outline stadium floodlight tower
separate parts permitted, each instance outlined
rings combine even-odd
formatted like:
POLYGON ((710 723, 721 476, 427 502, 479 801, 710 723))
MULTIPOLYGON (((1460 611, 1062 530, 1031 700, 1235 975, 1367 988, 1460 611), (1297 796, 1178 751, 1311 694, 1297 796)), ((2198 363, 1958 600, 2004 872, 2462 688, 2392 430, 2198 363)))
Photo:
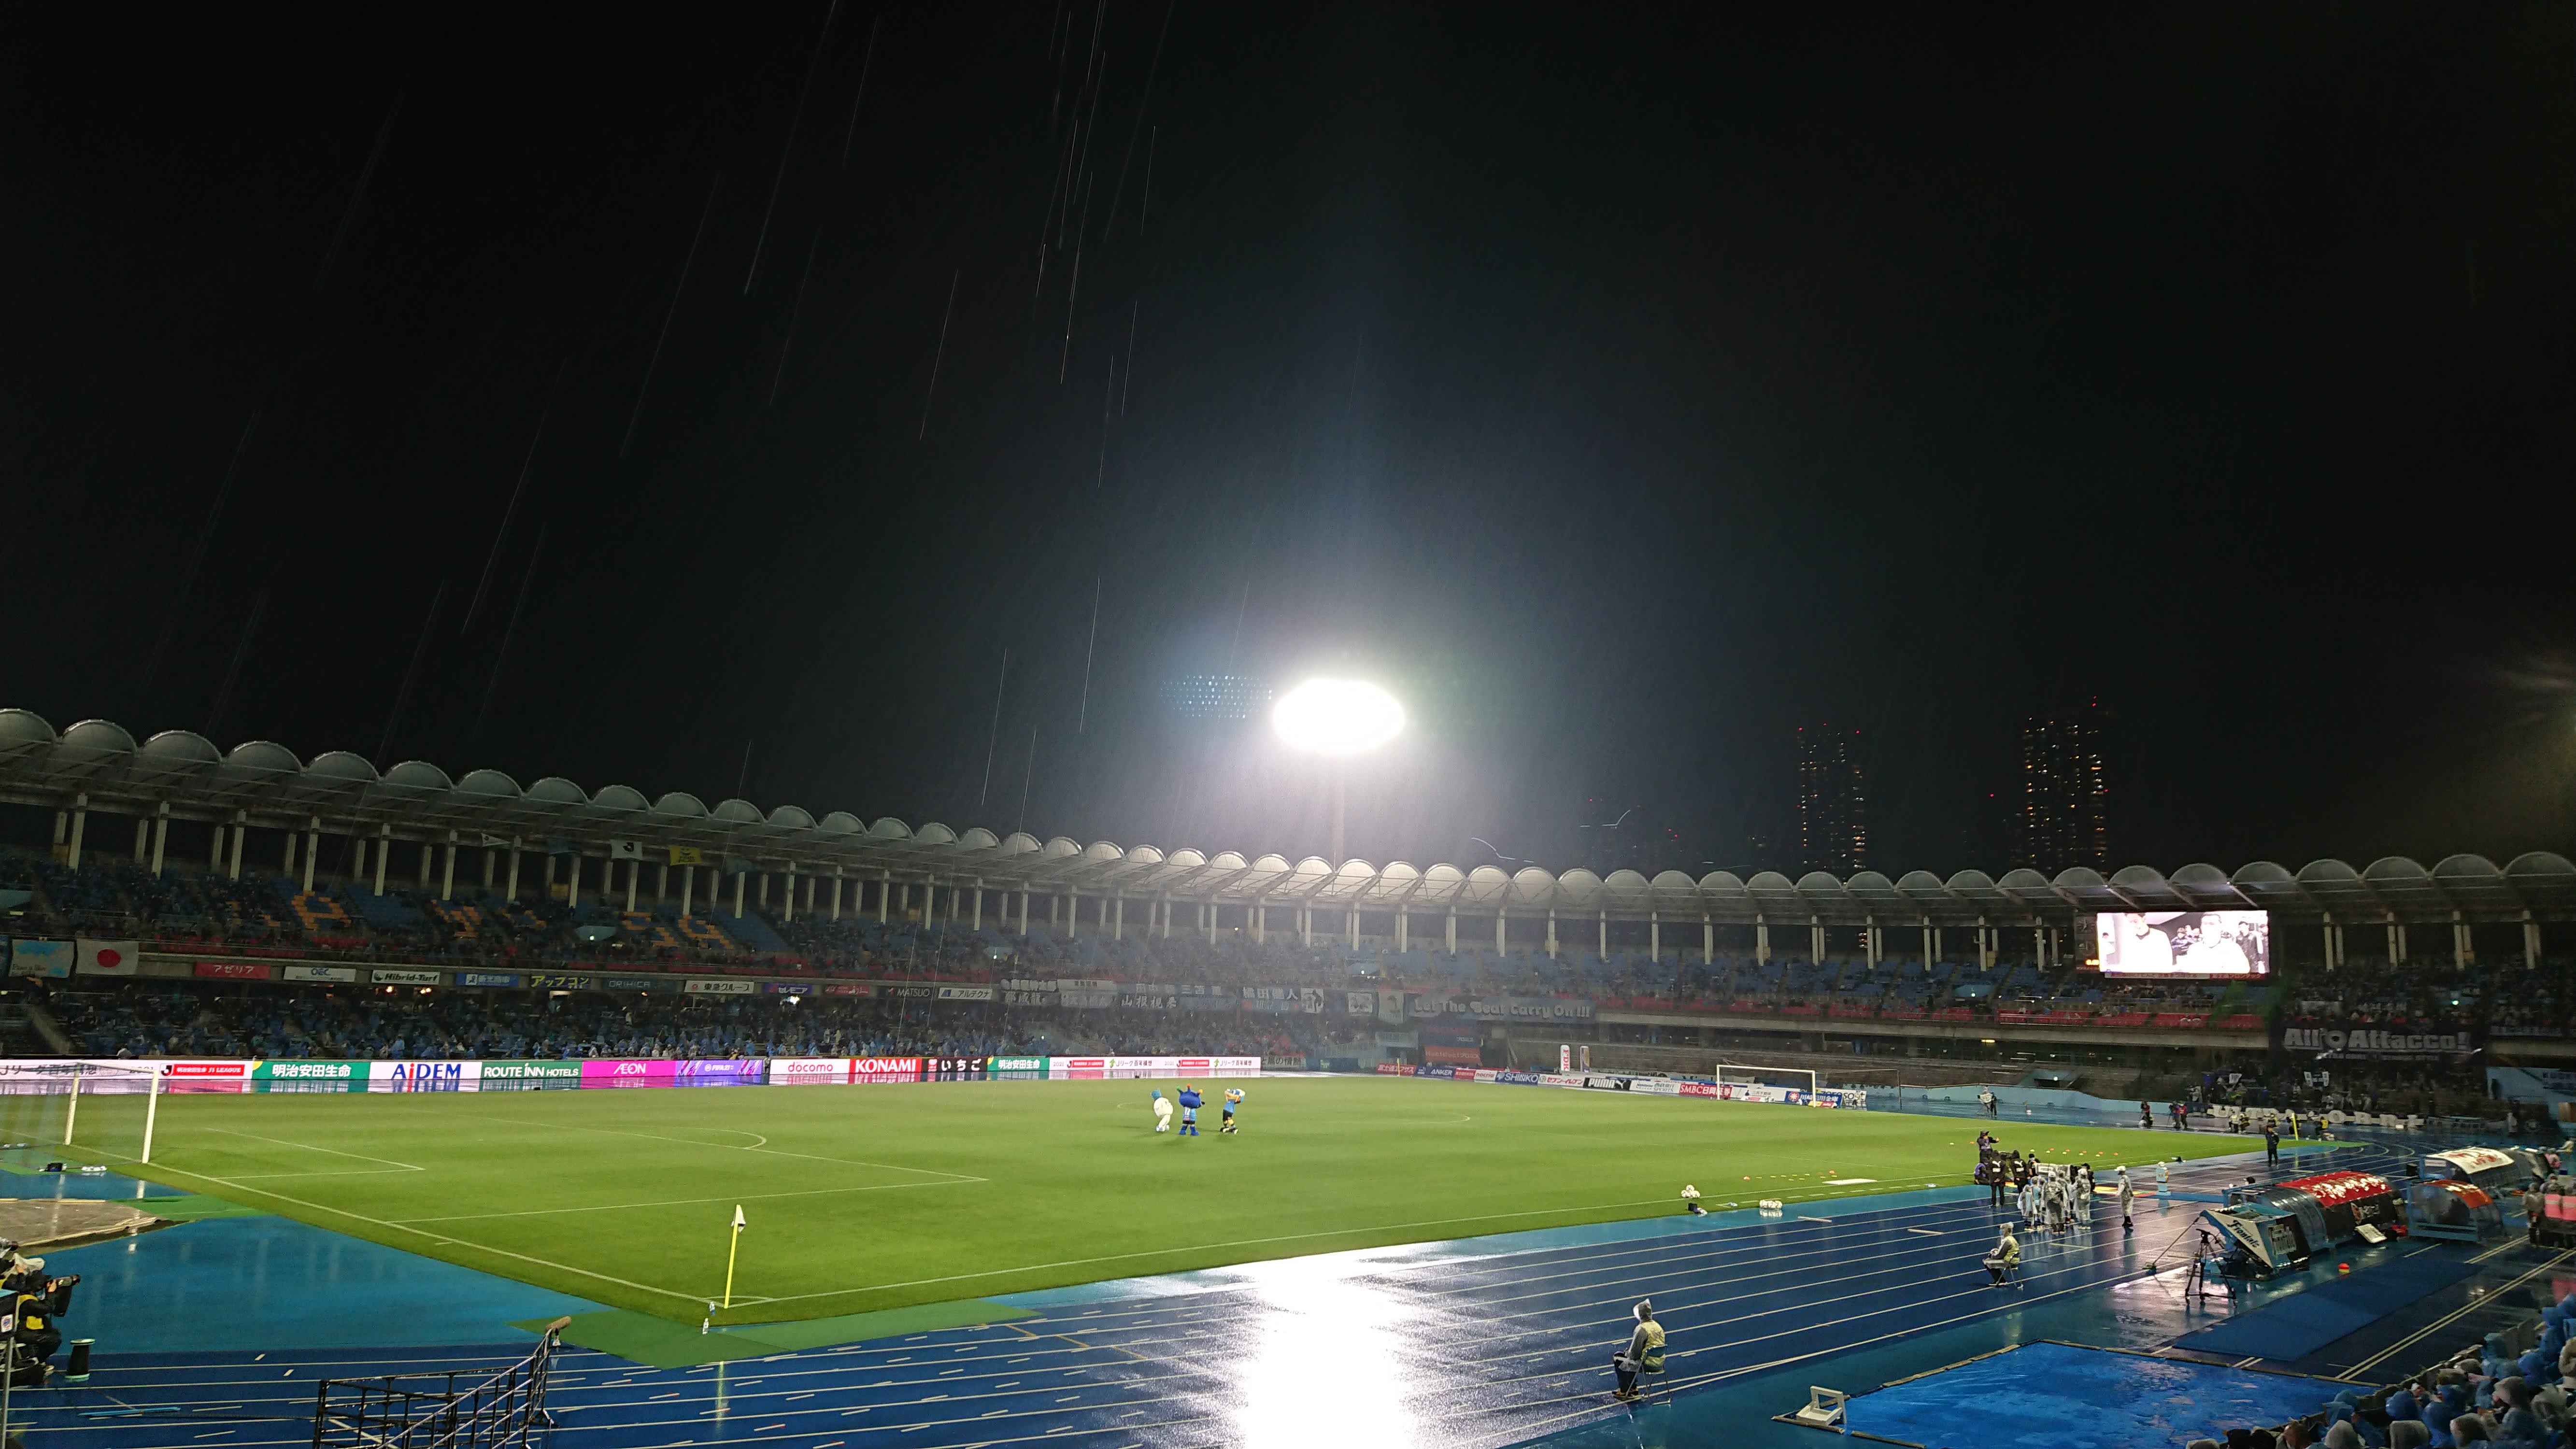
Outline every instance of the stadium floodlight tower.
POLYGON ((1407 719, 1402 704, 1377 684, 1353 679, 1314 678, 1295 686, 1279 699, 1273 709, 1273 725, 1281 739, 1293 748, 1328 757, 1332 773, 1331 859, 1337 870, 1345 859, 1346 779, 1348 758, 1382 746, 1401 732, 1407 719))

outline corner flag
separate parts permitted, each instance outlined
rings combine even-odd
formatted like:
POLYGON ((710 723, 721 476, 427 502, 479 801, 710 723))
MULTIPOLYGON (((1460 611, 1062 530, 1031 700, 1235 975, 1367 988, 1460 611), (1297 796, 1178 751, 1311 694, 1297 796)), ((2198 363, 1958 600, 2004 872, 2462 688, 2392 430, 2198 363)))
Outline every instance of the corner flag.
POLYGON ((736 1204, 730 1226, 727 1273, 723 1298, 723 1307, 729 1309, 735 1273, 735 1264, 740 1234, 747 1224, 741 1206, 736 1204))

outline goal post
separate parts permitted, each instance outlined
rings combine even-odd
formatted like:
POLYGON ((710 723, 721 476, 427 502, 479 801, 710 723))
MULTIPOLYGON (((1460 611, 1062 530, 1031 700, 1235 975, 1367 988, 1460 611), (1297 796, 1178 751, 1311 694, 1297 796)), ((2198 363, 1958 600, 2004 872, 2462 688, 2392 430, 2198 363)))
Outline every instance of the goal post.
POLYGON ((1721 1084, 1795 1088, 1812 1098, 1820 1086, 1819 1074, 1813 1069, 1782 1067, 1761 1067, 1721 1063, 1714 1067, 1715 1079, 1721 1084))
POLYGON ((85 1151, 103 1158, 149 1163, 163 1082, 152 1066, 70 1060, 56 1061, 14 1060, 0 1064, 0 1148, 85 1151))

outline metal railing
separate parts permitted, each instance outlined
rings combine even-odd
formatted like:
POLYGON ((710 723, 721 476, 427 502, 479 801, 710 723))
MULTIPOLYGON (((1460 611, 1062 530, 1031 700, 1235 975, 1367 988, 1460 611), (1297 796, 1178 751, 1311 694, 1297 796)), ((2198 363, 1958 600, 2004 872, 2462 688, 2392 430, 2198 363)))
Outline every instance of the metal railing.
POLYGON ((526 1358, 460 1390, 455 1373, 324 1380, 317 1387, 312 1449, 529 1449, 533 1435, 554 1425, 544 1405, 551 1360, 570 1318, 560 1318, 546 1326, 537 1345, 526 1358), (443 1388, 405 1386, 443 1378, 443 1388))

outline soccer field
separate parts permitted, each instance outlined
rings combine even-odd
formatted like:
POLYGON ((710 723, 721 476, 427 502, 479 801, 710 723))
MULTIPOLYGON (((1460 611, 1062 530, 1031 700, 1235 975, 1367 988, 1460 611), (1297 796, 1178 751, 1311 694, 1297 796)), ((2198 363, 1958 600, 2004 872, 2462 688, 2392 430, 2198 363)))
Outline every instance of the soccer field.
MULTIPOLYGON (((1696 1182, 1711 1207, 1964 1184, 1974 1164, 1975 1120, 1358 1077, 1249 1079, 1240 1135, 1218 1136, 1212 1101, 1201 1138, 1154 1134, 1145 1081, 1031 1082, 684 1090, 164 1096, 148 1177, 369 1240, 692 1324, 723 1288, 728 1220, 738 1203, 747 1215, 729 1323, 819 1317, 1309 1253, 1675 1213, 1680 1185, 1696 1182)), ((2006 1146, 2109 1166, 2250 1150, 2250 1138, 2018 1124, 1996 1124, 2006 1146)), ((82 1142, 136 1140, 137 1099, 104 1098, 82 1109, 82 1142)))

